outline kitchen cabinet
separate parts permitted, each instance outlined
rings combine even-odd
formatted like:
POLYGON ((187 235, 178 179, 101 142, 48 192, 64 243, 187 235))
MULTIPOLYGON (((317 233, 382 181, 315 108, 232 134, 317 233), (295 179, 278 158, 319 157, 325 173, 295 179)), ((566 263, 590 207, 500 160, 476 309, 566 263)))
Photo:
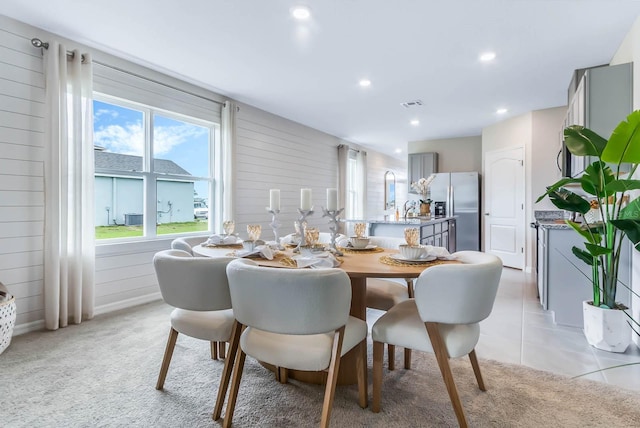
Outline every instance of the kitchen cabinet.
POLYGON ((537 233, 538 237, 537 248, 537 281, 538 295, 541 305, 545 310, 548 309, 547 300, 547 277, 546 273, 547 259, 546 244, 548 232, 546 228, 540 228, 537 233))
MULTIPOLYGON (((569 106, 562 129, 572 125, 579 125, 584 126, 594 131, 607 140, 616 126, 632 112, 632 63, 625 63, 612 66, 603 66, 579 70, 575 72, 569 91, 569 106)), ((589 157, 573 157, 565 150, 565 167, 570 168, 565 174, 574 176, 582 171, 585 167, 597 159, 589 157)))
POLYGON ((438 153, 434 152, 427 152, 425 153, 414 153, 408 155, 408 177, 409 193, 415 193, 417 192, 410 187, 411 183, 416 182, 421 178, 427 178, 433 173, 438 173, 438 153))
POLYGON ((451 253, 456 252, 455 240, 456 222, 456 218, 452 217, 444 217, 439 219, 425 220, 419 222, 411 221, 388 222, 380 221, 370 221, 369 230, 369 234, 372 236, 404 237, 404 229, 408 227, 416 227, 420 229, 420 243, 424 245, 431 245, 441 247, 445 247, 451 253))
MULTIPOLYGON (((591 268, 573 255, 572 250, 573 245, 584 249, 584 239, 572 229, 565 225, 550 225, 540 224, 539 249, 538 283, 540 299, 543 308, 553 312, 553 319, 556 324, 583 328, 583 317, 582 300, 592 300, 591 277, 591 268)), ((619 281, 623 284, 630 284, 631 272, 631 251, 629 241, 624 241, 620 260, 619 273, 619 281)), ((616 300, 628 306, 630 305, 630 292, 622 285, 618 285, 616 300)))

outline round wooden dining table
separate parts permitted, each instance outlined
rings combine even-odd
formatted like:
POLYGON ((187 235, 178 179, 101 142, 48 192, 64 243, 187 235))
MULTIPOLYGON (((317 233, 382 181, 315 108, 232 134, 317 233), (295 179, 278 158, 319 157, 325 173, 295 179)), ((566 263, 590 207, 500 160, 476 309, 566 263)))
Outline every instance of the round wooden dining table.
MULTIPOLYGON (((366 321, 366 290, 367 278, 404 278, 409 281, 418 277, 423 270, 443 262, 437 261, 426 263, 407 265, 388 264, 381 261, 381 257, 387 257, 398 252, 398 250, 377 248, 370 251, 363 251, 345 250, 344 255, 337 258, 341 261, 339 268, 345 271, 351 279, 352 297, 350 309, 350 315, 366 321)), ((343 356, 340 363, 338 378, 338 384, 357 384, 356 357, 356 347, 353 350, 343 356)), ((251 258, 260 265, 278 268, 291 268, 291 264, 287 263, 294 254, 292 248, 277 252, 273 260, 268 260, 260 258, 251 258)), ((242 248, 224 247, 216 247, 197 245, 192 248, 194 255, 210 257, 216 257, 234 255, 234 251, 242 248)), ((289 377, 305 382, 322 384, 326 382, 326 372, 308 372, 289 370, 289 377)))

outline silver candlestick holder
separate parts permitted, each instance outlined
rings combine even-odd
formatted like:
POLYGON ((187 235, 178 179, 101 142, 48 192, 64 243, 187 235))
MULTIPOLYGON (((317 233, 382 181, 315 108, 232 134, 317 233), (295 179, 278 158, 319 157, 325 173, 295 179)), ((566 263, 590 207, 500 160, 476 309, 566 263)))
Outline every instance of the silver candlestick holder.
POLYGON ((307 245, 306 239, 304 231, 304 225, 306 221, 306 218, 314 213, 313 207, 309 210, 304 210, 301 208, 296 209, 300 215, 298 222, 300 226, 300 240, 298 246, 292 251, 299 254, 301 246, 307 245))
POLYGON ((269 224, 273 230, 275 242, 278 249, 282 251, 283 248, 280 242, 279 233, 279 229, 281 225, 281 223, 279 223, 277 218, 280 211, 279 209, 275 210, 271 210, 271 209, 267 207, 266 209, 272 216, 272 220, 270 224, 269 224))
POLYGON ((329 221, 331 234, 331 240, 330 247, 334 253, 339 256, 343 256, 343 252, 339 251, 336 245, 336 240, 338 233, 338 222, 339 224, 338 216, 343 212, 344 208, 337 210, 328 210, 323 208, 323 217, 329 217, 329 221))

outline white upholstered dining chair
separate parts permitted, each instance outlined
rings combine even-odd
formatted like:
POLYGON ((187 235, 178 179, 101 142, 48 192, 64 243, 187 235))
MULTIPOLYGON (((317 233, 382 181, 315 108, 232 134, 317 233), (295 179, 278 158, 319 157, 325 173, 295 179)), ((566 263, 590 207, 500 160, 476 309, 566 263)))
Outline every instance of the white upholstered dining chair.
POLYGON ((185 251, 192 255, 193 255, 192 247, 208 240, 208 235, 204 236, 186 237, 182 237, 174 239, 171 243, 171 248, 185 251))
MULTIPOLYGON (((405 285, 397 281, 401 280, 374 278, 368 278, 366 290, 366 306, 378 310, 387 311, 397 304, 413 297, 413 278, 406 278, 405 285)), ((370 236, 370 244, 389 249, 398 249, 399 245, 406 244, 404 238, 380 236, 370 236)), ((389 370, 395 370, 395 346, 388 343, 388 366, 389 370)), ((411 362, 411 349, 404 348, 404 368, 409 370, 411 362)))
POLYGON ((224 428, 231 425, 246 355, 278 368, 308 371, 328 371, 321 420, 321 427, 329 426, 331 412, 341 356, 357 347, 357 375, 359 394, 359 403, 362 408, 367 407, 366 322, 349 315, 351 302, 351 286, 349 276, 341 269, 281 269, 259 266, 249 259, 238 259, 228 264, 227 271, 234 314, 236 319, 214 410, 213 418, 217 420, 220 416, 233 366, 233 378, 223 422, 224 428))
POLYGON ((224 358, 224 344, 229 341, 234 320, 225 266, 234 258, 228 257, 211 258, 203 257, 194 257, 185 251, 172 249, 156 253, 153 259, 154 266, 163 300, 169 305, 175 308, 171 314, 171 326, 165 352, 156 386, 160 391, 163 387, 176 342, 179 333, 210 342, 212 358, 217 359, 220 351, 220 357, 224 358))
POLYGON ((480 336, 479 322, 488 317, 492 310, 496 295, 502 270, 502 261, 493 255, 475 251, 461 251, 454 254, 460 263, 436 265, 423 271, 415 283, 415 299, 411 299, 394 306, 372 326, 373 348, 373 393, 372 412, 379 412, 381 405, 382 363, 384 343, 395 345, 426 352, 434 352, 460 427, 467 427, 467 422, 453 378, 448 359, 468 355, 480 389, 486 391, 475 352, 475 348, 480 336))

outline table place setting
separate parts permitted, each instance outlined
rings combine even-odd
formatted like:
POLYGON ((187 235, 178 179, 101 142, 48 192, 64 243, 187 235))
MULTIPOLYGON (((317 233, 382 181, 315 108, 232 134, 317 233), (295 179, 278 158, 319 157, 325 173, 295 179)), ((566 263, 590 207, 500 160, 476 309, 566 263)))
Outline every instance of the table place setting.
POLYGON ((243 241, 238 236, 231 234, 228 235, 224 234, 210 235, 207 240, 201 243, 201 246, 210 247, 222 247, 241 246, 243 241))
POLYGON ((327 250, 319 253, 303 253, 290 257, 295 263, 297 268, 310 268, 315 269, 332 268, 340 266, 341 262, 327 250))
POLYGON ((399 253, 395 253, 390 255, 381 257, 380 260, 382 263, 399 266, 408 266, 424 264, 429 264, 436 261, 455 261, 456 256, 450 254, 445 247, 439 247, 431 245, 419 245, 419 229, 415 228, 405 228, 405 240, 407 243, 399 246, 399 253))
POLYGON ((347 238, 340 239, 337 243, 338 248, 342 251, 347 253, 368 252, 383 252, 384 250, 376 245, 370 244, 370 238, 365 235, 366 227, 366 223, 356 223, 354 226, 354 231, 355 235, 347 238))

